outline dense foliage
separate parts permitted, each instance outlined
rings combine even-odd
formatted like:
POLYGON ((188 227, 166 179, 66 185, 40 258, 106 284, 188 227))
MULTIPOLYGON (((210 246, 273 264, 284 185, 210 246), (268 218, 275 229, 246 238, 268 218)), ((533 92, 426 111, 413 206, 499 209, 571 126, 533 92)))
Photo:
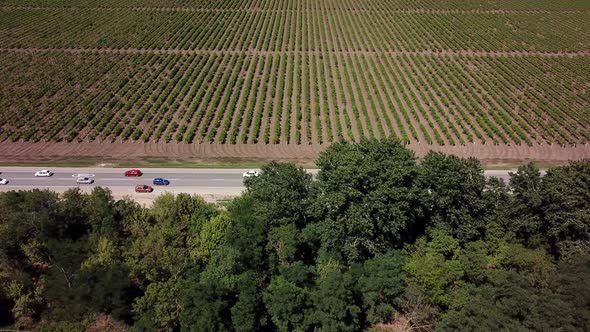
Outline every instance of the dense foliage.
POLYGON ((419 164, 412 153, 396 140, 369 140, 359 144, 339 143, 329 148, 319 157, 317 179, 292 164, 271 163, 263 167, 263 175, 246 181, 247 191, 224 208, 209 204, 197 197, 181 194, 160 196, 151 207, 142 207, 128 200, 114 201, 108 190, 97 188, 89 195, 72 189, 61 196, 48 191, 10 192, 0 194, 0 324, 46 331, 115 330, 154 331, 361 331, 382 323, 428 331, 562 330, 579 331, 590 330, 590 161, 580 161, 548 170, 544 176, 532 164, 519 168, 508 184, 496 179, 486 179, 478 161, 430 152, 419 164))

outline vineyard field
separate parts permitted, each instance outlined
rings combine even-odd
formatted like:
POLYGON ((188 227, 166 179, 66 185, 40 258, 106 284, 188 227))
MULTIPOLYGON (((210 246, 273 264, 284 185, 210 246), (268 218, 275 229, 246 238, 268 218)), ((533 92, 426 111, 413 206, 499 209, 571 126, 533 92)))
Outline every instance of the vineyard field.
POLYGON ((320 145, 342 140, 397 137, 404 142, 451 146, 475 143, 499 145, 586 144, 590 139, 590 6, 587 1, 482 0, 478 1, 340 0, 207 1, 171 0, 166 2, 151 0, 116 1, 0 0, 0 141, 135 142, 320 145))
POLYGON ((196 10, 192 11, 174 10, 163 11, 145 10, 115 10, 76 8, 49 8, 41 9, 5 8, 0 11, 0 45, 7 48, 110 48, 202 50, 263 51, 324 51, 328 52, 359 51, 387 52, 392 51, 419 51, 430 50, 436 52, 452 50, 517 51, 576 52, 590 49, 590 12, 557 13, 515 12, 503 13, 423 12, 390 10, 380 4, 365 10, 344 7, 334 8, 320 1, 301 2, 295 9, 235 10, 196 10))
MULTIPOLYGON (((412 10, 416 9, 425 10, 511 10, 556 11, 590 10, 590 3, 585 0, 478 0, 471 1, 459 0, 390 0, 386 1, 378 0, 341 0, 336 3, 332 0, 319 0, 315 3, 327 3, 351 9, 366 9, 377 4, 382 4, 389 9, 404 10, 412 10)), ((302 1, 286 0, 214 0, 129 0, 125 1, 111 0, 0 0, 0 6, 13 7, 91 8, 181 8, 205 10, 211 9, 222 10, 248 9, 255 10, 278 8, 292 9, 302 1)))

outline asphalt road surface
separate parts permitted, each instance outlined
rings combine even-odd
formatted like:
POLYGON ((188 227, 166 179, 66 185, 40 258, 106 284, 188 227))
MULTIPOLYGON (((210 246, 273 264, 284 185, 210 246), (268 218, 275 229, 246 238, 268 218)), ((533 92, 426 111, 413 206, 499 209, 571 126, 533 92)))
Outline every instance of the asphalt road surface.
MULTIPOLYGON (((142 169, 143 175, 139 177, 124 177, 125 169, 107 168, 48 168, 55 174, 50 177, 34 177, 35 172, 43 168, 23 167, 5 167, 0 169, 0 177, 8 180, 9 184, 0 186, 0 191, 42 189, 50 189, 60 193, 70 188, 78 187, 87 192, 96 186, 107 187, 111 189, 115 198, 121 198, 127 196, 137 200, 141 203, 148 203, 160 194, 166 192, 177 193, 181 192, 202 195, 208 202, 239 195, 244 189, 243 184, 243 174, 246 169, 166 169, 150 168, 142 169), (146 184, 154 187, 154 192, 150 194, 134 192, 134 186, 141 184, 146 184), (152 180, 157 177, 163 178, 171 181, 169 186, 152 186, 152 180), (76 184, 77 176, 85 176, 94 179, 94 184, 76 184)), ((510 170, 491 170, 485 172, 486 176, 498 177, 508 181, 510 170)), ((309 170, 310 173, 317 173, 317 170, 309 170)))

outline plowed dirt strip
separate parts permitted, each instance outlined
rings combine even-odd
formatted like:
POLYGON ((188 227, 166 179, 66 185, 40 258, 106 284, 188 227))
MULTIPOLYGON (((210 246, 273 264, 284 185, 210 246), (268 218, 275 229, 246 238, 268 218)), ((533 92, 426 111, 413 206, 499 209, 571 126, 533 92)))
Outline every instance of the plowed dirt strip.
MULTIPOLYGON (((59 160, 92 159, 98 162, 105 161, 114 162, 118 161, 127 162, 150 157, 177 160, 204 160, 208 161, 239 160, 251 160, 268 161, 275 160, 296 162, 302 164, 310 165, 328 145, 285 145, 242 144, 230 145, 225 144, 141 143, 134 142, 114 143, 83 142, 79 143, 56 143, 0 142, 0 162, 36 161, 59 160)), ((590 158, 590 145, 581 145, 574 147, 564 147, 557 145, 546 145, 520 146, 469 144, 462 146, 440 146, 414 143, 407 146, 419 157, 423 157, 430 150, 439 151, 463 157, 475 157, 486 163, 496 163, 532 161, 558 163, 581 159, 590 158)))
POLYGON ((119 49, 115 48, 0 48, 0 52, 26 53, 47 52, 61 52, 78 54, 83 53, 110 54, 205 54, 217 55, 232 54, 240 55, 244 54, 249 55, 266 55, 310 53, 318 55, 324 53, 332 54, 355 55, 377 55, 382 54, 396 56, 408 55, 437 56, 441 55, 454 56, 506 57, 520 57, 524 56, 545 57, 567 57, 590 56, 590 50, 571 52, 553 52, 531 51, 494 51, 472 50, 455 50, 433 51, 428 50, 420 51, 406 51, 402 50, 394 51, 368 51, 364 50, 360 51, 353 50, 333 51, 328 50, 320 51, 293 51, 243 50, 233 50, 191 49, 168 49, 124 48, 119 49))

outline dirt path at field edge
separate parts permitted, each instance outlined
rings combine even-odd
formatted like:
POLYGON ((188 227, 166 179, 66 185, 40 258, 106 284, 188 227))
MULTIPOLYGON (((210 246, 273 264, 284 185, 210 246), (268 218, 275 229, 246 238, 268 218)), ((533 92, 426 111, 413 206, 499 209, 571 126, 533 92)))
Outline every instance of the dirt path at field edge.
MULTIPOLYGON (((275 160, 292 162, 310 165, 328 145, 308 144, 303 145, 243 144, 234 145, 211 143, 196 144, 174 143, 156 143, 124 142, 107 143, 89 142, 73 143, 59 142, 13 142, 5 141, 0 143, 0 162, 10 162, 72 160, 79 160, 90 159, 99 162, 127 162, 138 161, 148 158, 179 160, 218 161, 230 160, 267 161, 275 160)), ((412 143, 407 147, 415 152, 418 157, 422 157, 430 150, 438 151, 463 157, 474 157, 479 159, 484 163, 494 162, 513 163, 521 163, 531 161, 555 163, 562 163, 571 160, 590 159, 590 145, 571 146, 563 147, 559 145, 542 145, 536 144, 530 147, 525 145, 520 146, 469 144, 462 146, 442 146, 412 143)))

